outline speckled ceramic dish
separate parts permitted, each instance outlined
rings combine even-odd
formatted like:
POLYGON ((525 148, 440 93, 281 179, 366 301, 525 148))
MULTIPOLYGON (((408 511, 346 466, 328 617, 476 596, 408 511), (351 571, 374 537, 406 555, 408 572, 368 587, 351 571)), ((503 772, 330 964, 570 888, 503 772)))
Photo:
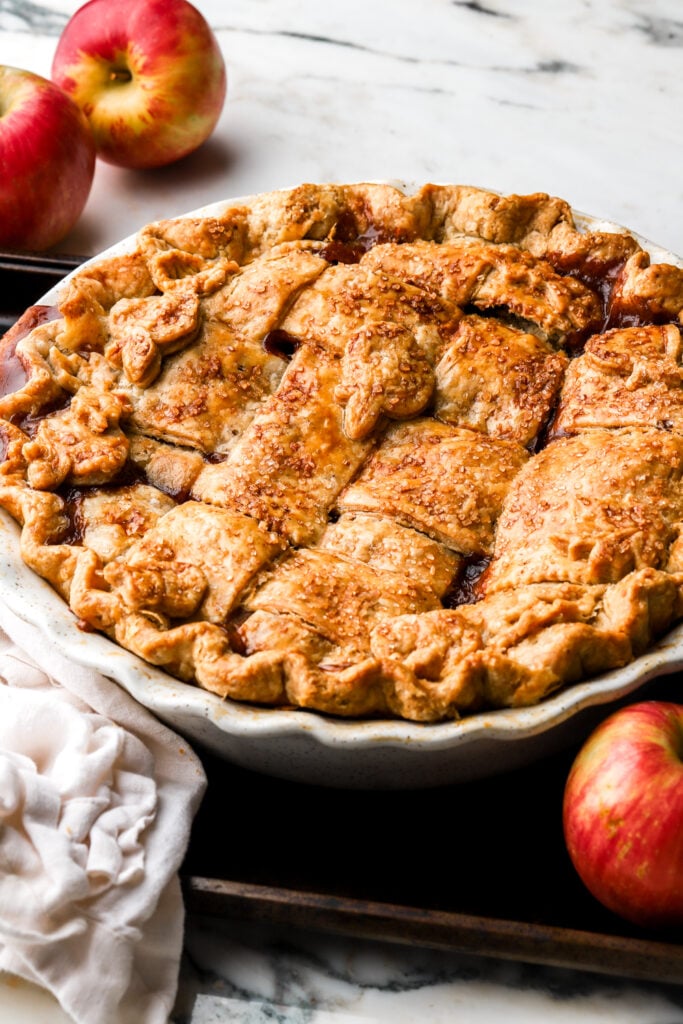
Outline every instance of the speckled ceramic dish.
MULTIPOLYGON (((623 668, 567 688, 532 707, 478 713, 454 722, 427 725, 395 720, 342 720, 307 711, 262 708, 226 701, 202 689, 176 680, 96 633, 79 630, 73 614, 46 582, 25 566, 20 556, 18 526, 7 514, 0 513, 0 595, 20 617, 40 628, 69 658, 102 671, 174 729, 216 753, 247 768, 285 778, 321 785, 354 788, 411 788, 454 783, 501 772, 540 757, 581 736, 606 709, 636 693, 651 678, 683 668, 683 626, 678 627, 644 655, 623 668)), ((615 225, 575 212, 577 226, 606 231, 624 231, 615 225)), ((655 262, 666 261, 683 267, 683 261, 639 238, 655 262)), ((235 199, 192 212, 192 216, 218 214, 235 199)), ((130 237, 97 258, 132 249, 135 239, 130 237)), ((59 287, 40 300, 46 305, 55 304, 59 287)))

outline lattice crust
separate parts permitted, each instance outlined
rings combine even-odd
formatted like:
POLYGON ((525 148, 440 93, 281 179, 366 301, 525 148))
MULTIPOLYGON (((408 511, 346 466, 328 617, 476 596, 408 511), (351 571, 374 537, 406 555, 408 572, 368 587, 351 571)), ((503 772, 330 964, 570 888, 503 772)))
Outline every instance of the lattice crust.
POLYGON ((232 699, 351 716, 381 714, 435 722, 484 708, 533 704, 560 687, 629 662, 683 616, 683 371, 682 367, 683 271, 651 260, 629 234, 579 231, 566 201, 542 194, 504 197, 469 187, 426 185, 413 196, 386 185, 311 185, 255 197, 216 216, 161 221, 142 230, 135 251, 87 266, 67 283, 57 310, 33 310, 2 342, 4 393, 0 399, 4 460, 0 469, 0 503, 20 523, 23 559, 67 600, 80 621, 176 676, 232 699))

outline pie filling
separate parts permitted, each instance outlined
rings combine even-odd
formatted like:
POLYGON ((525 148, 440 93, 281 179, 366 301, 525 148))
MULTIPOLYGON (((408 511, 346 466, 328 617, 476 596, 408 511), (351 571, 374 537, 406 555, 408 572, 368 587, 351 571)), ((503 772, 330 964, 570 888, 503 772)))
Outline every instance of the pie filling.
POLYGON ((579 231, 566 202, 543 194, 502 197, 469 187, 427 185, 410 197, 389 185, 310 185, 260 196, 216 216, 153 223, 141 232, 134 252, 87 266, 64 287, 58 308, 33 308, 1 341, 0 503, 21 525, 21 555, 69 604, 82 628, 102 631, 122 646, 179 678, 235 700, 349 716, 397 716, 419 721, 449 720, 485 708, 535 704, 557 689, 630 662, 683 616, 683 270, 651 260, 629 234, 579 231))

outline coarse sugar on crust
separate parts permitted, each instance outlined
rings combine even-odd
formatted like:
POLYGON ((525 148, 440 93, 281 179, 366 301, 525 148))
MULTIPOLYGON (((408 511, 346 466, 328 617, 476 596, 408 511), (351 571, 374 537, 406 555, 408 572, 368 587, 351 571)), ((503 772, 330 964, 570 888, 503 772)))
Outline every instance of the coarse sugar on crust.
POLYGON ((427 184, 412 195, 388 184, 300 185, 227 205, 219 214, 160 221, 143 228, 132 251, 89 263, 64 285, 57 309, 29 314, 0 343, 5 389, 0 398, 0 504, 21 526, 21 557, 67 601, 79 621, 169 673, 232 700, 346 716, 397 716, 424 723, 453 719, 486 708, 535 704, 557 689, 629 663, 683 617, 683 270, 655 262, 627 232, 579 230, 567 201, 544 194, 502 196, 469 186, 427 184))

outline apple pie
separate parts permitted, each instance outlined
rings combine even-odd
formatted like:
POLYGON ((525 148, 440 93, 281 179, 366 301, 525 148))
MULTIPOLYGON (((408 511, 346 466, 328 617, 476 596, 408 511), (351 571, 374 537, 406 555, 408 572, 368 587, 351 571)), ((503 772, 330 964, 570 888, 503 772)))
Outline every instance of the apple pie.
POLYGON ((683 269, 658 263, 626 232, 581 230, 566 201, 543 194, 504 197, 471 187, 428 184, 410 196, 389 184, 305 185, 224 206, 220 214, 164 220, 144 228, 128 251, 87 264, 62 289, 58 307, 34 307, 2 340, 0 505, 20 524, 22 559, 67 601, 82 630, 95 630, 169 674, 232 700, 346 716, 396 716, 426 723, 456 718, 482 709, 535 704, 557 689, 631 662, 683 617, 683 269))

